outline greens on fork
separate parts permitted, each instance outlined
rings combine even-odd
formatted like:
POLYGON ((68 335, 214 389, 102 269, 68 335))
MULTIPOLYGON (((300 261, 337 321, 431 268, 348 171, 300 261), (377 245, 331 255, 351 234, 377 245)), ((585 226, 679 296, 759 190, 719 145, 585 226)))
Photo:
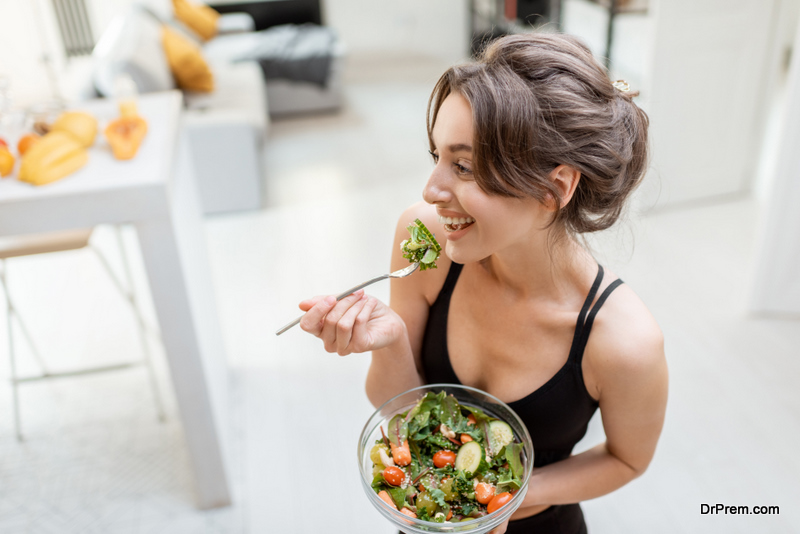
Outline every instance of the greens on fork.
POLYGON ((441 247, 435 237, 419 219, 415 219, 415 221, 407 227, 411 237, 405 240, 401 244, 401 249, 403 253, 403 257, 407 259, 412 263, 420 263, 420 271, 437 267, 435 262, 438 258, 441 252, 441 247))

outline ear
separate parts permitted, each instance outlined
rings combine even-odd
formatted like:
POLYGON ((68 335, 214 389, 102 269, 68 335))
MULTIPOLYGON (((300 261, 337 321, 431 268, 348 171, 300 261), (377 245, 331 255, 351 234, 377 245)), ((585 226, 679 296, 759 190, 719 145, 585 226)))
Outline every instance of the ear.
POLYGON ((580 172, 572 167, 565 165, 558 165, 550 174, 550 179, 559 191, 562 203, 562 208, 569 203, 576 189, 580 179, 580 172))

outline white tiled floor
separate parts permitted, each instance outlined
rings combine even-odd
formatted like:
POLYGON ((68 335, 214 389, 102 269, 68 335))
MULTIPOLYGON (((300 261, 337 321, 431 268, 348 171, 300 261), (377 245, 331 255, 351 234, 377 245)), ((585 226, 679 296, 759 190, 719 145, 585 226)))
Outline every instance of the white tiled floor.
MULTIPOLYGON (((366 502, 356 476, 355 441, 371 409, 362 391, 368 356, 339 357, 325 353, 318 342, 297 329, 275 338, 274 330, 297 315, 296 303, 303 297, 345 288, 387 269, 393 225, 402 208, 418 199, 429 168, 423 118, 428 92, 443 66, 418 59, 351 64, 345 112, 321 118, 298 118, 274 123, 266 147, 267 208, 260 212, 210 218, 206 230, 231 373, 234 507, 201 513, 192 507, 191 474, 172 396, 168 393, 169 421, 158 423, 142 369, 27 386, 22 390, 26 443, 14 440, 8 386, 0 388, 0 533, 46 534, 226 534, 278 532, 394 532, 366 502)), ((744 309, 758 208, 754 200, 744 200, 640 217, 635 213, 616 230, 593 240, 598 256, 638 292, 656 316, 665 332, 671 375, 671 394, 665 431, 652 467, 642 478, 611 495, 583 504, 592 533, 787 533, 800 531, 800 463, 795 449, 800 437, 800 399, 795 382, 800 373, 800 322, 749 318, 744 309), (701 516, 700 503, 779 505, 780 516, 701 516)), ((11 265, 11 281, 20 307, 53 367, 131 359, 139 354, 128 313, 89 252, 78 252, 22 259, 11 265)), ((162 353, 154 343, 161 387, 169 393, 169 381, 162 353)), ((602 427, 594 421, 581 449, 602 439, 602 427)), ((95 236, 99 246, 114 251, 108 230, 95 236)), ((376 285, 370 292, 385 300, 388 286, 376 285)))

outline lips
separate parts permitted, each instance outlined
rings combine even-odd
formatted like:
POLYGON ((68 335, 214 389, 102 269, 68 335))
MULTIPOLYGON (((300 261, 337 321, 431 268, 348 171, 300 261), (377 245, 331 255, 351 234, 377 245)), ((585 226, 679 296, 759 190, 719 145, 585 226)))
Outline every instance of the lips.
POLYGON ((475 223, 475 219, 471 217, 446 217, 439 215, 439 222, 444 225, 445 230, 449 233, 465 229, 475 223))
POLYGON ((446 217, 439 215, 439 222, 442 224, 457 224, 474 223, 475 219, 469 216, 465 217, 446 217))

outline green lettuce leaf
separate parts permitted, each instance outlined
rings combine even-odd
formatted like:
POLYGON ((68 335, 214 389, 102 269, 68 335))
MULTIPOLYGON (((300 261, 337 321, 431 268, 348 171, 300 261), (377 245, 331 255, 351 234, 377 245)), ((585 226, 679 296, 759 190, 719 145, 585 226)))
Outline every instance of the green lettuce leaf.
POLYGON ((523 449, 523 445, 519 443, 511 443, 505 447, 505 457, 509 465, 510 470, 514 477, 521 479, 523 475, 523 466, 521 458, 521 453, 523 449))
POLYGON ((392 487, 387 490, 398 510, 402 509, 405 505, 406 495, 406 489, 401 488, 397 487, 392 487))
POLYGON ((388 425, 388 437, 391 443, 397 446, 406 441, 408 436, 408 426, 402 414, 398 414, 391 419, 388 425))
POLYGON ((449 429, 456 429, 460 424, 463 418, 458 401, 451 395, 445 397, 439 405, 438 410, 438 417, 441 423, 444 423, 449 429))
POLYGON ((440 489, 433 489, 429 491, 429 494, 434 500, 441 508, 448 508, 449 506, 445 501, 445 493, 440 489))

